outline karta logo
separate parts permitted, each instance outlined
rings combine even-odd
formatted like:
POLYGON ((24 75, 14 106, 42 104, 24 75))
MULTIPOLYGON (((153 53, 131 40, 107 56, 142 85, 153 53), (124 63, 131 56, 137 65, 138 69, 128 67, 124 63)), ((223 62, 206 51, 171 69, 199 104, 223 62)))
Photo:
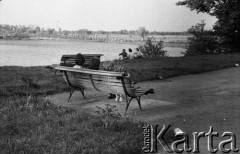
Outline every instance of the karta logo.
POLYGON ((142 150, 146 153, 153 153, 158 152, 158 145, 160 145, 166 152, 171 153, 175 152, 176 153, 189 152, 198 153, 200 152, 199 145, 199 139, 203 137, 208 139, 207 140, 207 147, 208 151, 212 153, 216 153, 218 150, 224 153, 235 152, 236 154, 239 150, 236 146, 236 135, 231 132, 227 131, 225 132, 221 135, 221 139, 225 137, 225 140, 221 140, 218 144, 218 149, 213 147, 213 138, 215 137, 219 137, 219 133, 213 131, 213 127, 211 125, 208 132, 207 133, 203 132, 194 132, 192 133, 193 137, 192 148, 190 148, 189 137, 188 135, 179 128, 175 128, 174 130, 174 134, 177 139, 170 144, 169 144, 165 141, 166 137, 164 137, 167 133, 172 125, 168 125, 166 128, 164 124, 162 128, 159 132, 157 131, 158 125, 152 126, 154 125, 148 125, 144 127, 143 126, 143 131, 144 141, 142 150), (180 146, 181 144, 181 148, 179 148, 180 146))

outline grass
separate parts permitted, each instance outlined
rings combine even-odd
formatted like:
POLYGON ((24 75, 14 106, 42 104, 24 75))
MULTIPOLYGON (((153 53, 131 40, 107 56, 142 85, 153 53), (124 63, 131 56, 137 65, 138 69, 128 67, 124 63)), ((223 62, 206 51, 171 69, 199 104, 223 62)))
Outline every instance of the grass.
POLYGON ((41 95, 47 95, 62 92, 68 90, 68 86, 64 83, 60 74, 55 74, 49 70, 43 67, 27 67, 7 66, 3 66, 5 67, 1 67, 0 72, 1 72, 0 79, 0 97, 8 97, 13 95, 24 96, 25 96, 30 93, 32 94, 41 95))
MULTIPOLYGON (((172 57, 144 59, 128 60, 119 61, 118 59, 113 62, 118 65, 124 66, 131 75, 134 81, 140 82, 142 81, 164 79, 176 76, 194 74, 211 71, 232 67, 237 63, 240 64, 240 54, 224 54, 220 55, 206 55, 186 57, 172 57)), ((5 66, 0 69, 1 74, 0 77, 0 97, 19 96, 25 96, 30 94, 35 95, 48 95, 63 92, 69 90, 67 84, 63 80, 61 75, 58 71, 55 76, 55 73, 44 67, 25 67, 9 66, 5 66)))
POLYGON ((134 122, 130 119, 122 118, 114 111, 114 106, 107 106, 106 109, 99 109, 99 116, 94 116, 83 112, 79 113, 73 109, 54 105, 46 98, 37 96, 28 97, 16 98, 12 97, 1 101, 0 106, 0 149, 1 153, 29 153, 33 154, 37 153, 62 154, 68 153, 77 154, 81 153, 102 154, 137 154, 141 153, 142 133, 142 129, 143 123, 138 122, 134 122))
POLYGON ((116 61, 113 63, 126 67, 129 73, 130 71, 131 76, 134 80, 140 82, 138 81, 157 80, 163 78, 163 79, 181 75, 196 74, 211 71, 218 70, 231 67, 234 67, 236 63, 240 64, 240 54, 223 54, 221 55, 206 55, 183 57, 172 57, 158 58, 144 59, 128 60, 120 61, 116 61))

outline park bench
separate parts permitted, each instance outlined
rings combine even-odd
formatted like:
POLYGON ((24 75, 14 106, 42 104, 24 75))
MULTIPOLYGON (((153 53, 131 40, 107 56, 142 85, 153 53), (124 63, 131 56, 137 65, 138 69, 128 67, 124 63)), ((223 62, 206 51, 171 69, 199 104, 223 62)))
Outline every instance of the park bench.
POLYGON ((142 110, 141 105, 141 98, 143 95, 147 95, 149 93, 154 93, 153 89, 151 89, 146 91, 140 90, 142 89, 135 88, 132 86, 132 82, 130 78, 125 76, 122 72, 117 72, 98 70, 83 69, 79 69, 71 67, 62 66, 58 66, 54 69, 61 71, 63 75, 65 82, 69 85, 70 89, 70 94, 68 99, 69 101, 73 93, 76 89, 80 90, 83 97, 85 100, 85 96, 84 94, 85 90, 96 90, 101 92, 119 94, 125 97, 126 104, 125 115, 126 113, 128 108, 133 98, 136 98, 139 106, 140 110, 142 110))

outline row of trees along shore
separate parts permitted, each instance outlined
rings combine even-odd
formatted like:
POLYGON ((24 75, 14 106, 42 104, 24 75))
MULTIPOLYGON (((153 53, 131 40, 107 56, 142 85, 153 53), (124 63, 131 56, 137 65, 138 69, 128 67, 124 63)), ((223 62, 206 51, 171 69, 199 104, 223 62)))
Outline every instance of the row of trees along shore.
POLYGON ((52 38, 73 39, 92 40, 98 37, 102 37, 104 36, 108 40, 107 36, 116 34, 117 35, 129 35, 129 37, 138 36, 142 39, 144 39, 144 36, 149 35, 187 35, 187 32, 160 32, 154 31, 150 32, 145 29, 145 27, 139 27, 139 29, 135 30, 134 30, 106 31, 101 30, 99 31, 93 31, 86 29, 81 29, 73 31, 59 29, 57 30, 53 28, 49 28, 45 29, 38 26, 34 26, 16 25, 8 25, 4 24, 6 25, 0 25, 0 39, 18 39, 39 38, 52 38))

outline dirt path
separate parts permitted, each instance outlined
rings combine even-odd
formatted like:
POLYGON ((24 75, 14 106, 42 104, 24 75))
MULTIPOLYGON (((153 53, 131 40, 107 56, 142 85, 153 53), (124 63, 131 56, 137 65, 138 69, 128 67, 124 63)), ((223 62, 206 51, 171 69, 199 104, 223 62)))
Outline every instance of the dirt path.
MULTIPOLYGON (((240 67, 228 69, 200 74, 177 77, 165 80, 144 82, 139 84, 142 87, 147 88, 154 88, 155 94, 153 95, 143 96, 142 105, 143 111, 139 111, 136 101, 131 103, 128 112, 127 116, 133 117, 136 120, 140 120, 161 125, 164 124, 166 125, 171 124, 173 129, 174 128, 178 127, 190 134, 195 131, 199 131, 208 132, 210 126, 213 126, 214 131, 218 131, 221 136, 224 131, 230 131, 236 134, 238 148, 240 148, 240 67)), ((70 102, 66 102, 68 97, 68 93, 54 95, 50 98, 53 103, 66 106, 71 106, 79 110, 82 110, 93 113, 97 106, 104 107, 105 104, 109 104, 116 105, 119 112, 123 113, 125 107, 125 103, 120 103, 107 99, 107 95, 97 92, 87 92, 86 97, 89 99, 83 100, 79 92, 76 92, 70 102)), ((201 142, 202 149, 201 153, 207 153, 207 139, 203 139, 201 142)), ((217 138, 213 140, 216 141, 214 145, 217 147, 218 143, 223 139, 217 138)))

